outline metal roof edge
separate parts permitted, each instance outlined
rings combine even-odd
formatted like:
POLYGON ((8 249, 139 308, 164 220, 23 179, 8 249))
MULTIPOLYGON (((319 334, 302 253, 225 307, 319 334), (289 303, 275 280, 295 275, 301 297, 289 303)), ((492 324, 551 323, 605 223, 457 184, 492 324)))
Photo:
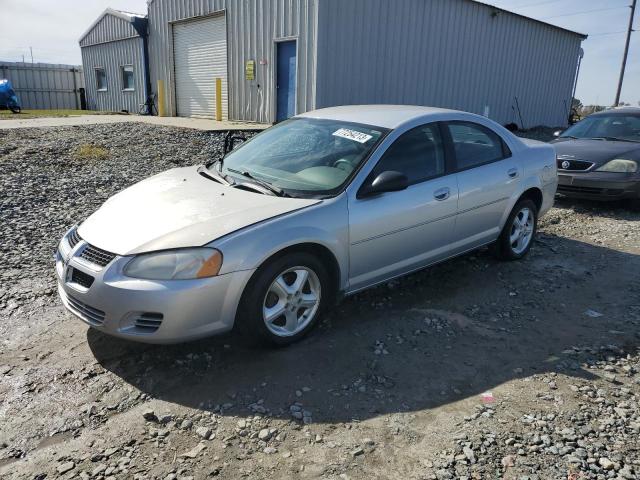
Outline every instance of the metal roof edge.
POLYGON ((485 6, 507 14, 513 15, 521 18, 553 28, 559 30, 575 35, 579 37, 583 40, 587 39, 589 35, 579 32, 555 25, 551 23, 540 20, 521 14, 493 5, 484 1, 476 0, 465 0, 467 1, 485 6))
POLYGON ((77 43, 81 43, 98 24, 105 16, 110 15, 114 16, 130 23, 133 23, 134 18, 144 18, 145 15, 126 12, 121 11, 113 9, 108 7, 98 16, 90 26, 82 35, 79 39, 77 43))
MULTIPOLYGON (((575 35, 579 37, 583 40, 585 40, 588 38, 588 34, 586 34, 555 25, 551 23, 511 11, 480 0, 465 0, 467 1, 488 7, 510 15, 516 16, 536 23, 540 24, 575 35)), ((155 0, 147 0, 147 9, 153 4, 155 0)))

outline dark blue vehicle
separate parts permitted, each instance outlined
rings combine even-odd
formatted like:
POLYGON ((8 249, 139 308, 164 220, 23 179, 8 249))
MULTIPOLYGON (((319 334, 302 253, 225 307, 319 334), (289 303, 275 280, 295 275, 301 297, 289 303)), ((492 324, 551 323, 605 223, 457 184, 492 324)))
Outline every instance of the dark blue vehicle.
POLYGON ((18 98, 15 93, 12 86, 10 81, 5 79, 0 79, 0 109, 10 109, 14 113, 20 113, 21 109, 18 98))

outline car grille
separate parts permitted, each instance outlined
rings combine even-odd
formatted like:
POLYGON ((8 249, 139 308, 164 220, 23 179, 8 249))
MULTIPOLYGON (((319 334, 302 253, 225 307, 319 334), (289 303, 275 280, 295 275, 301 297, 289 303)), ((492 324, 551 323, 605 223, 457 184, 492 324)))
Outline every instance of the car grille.
POLYGON ((559 170, 570 171, 585 171, 591 168, 595 163, 586 161, 578 160, 574 160, 564 159, 560 157, 557 160, 557 167, 559 170), (566 169, 561 165, 566 162, 570 163, 566 169))
POLYGON ((592 187, 588 187, 568 185, 558 185, 558 193, 567 193, 595 195, 610 196, 614 196, 621 195, 625 191, 622 189, 608 189, 592 187))
POLYGON ((77 228, 74 228, 69 234, 67 238, 67 240, 69 244, 72 249, 78 244, 81 239, 81 238, 78 233, 77 228))
POLYGON ((102 311, 89 306, 82 302, 76 299, 71 296, 67 296, 67 300, 70 308, 77 314, 84 319, 89 323, 95 326, 101 326, 104 322, 105 316, 105 312, 102 311))
POLYGON ((101 267, 104 267, 110 263, 114 259, 116 255, 91 245, 87 245, 87 246, 82 252, 80 256, 83 259, 91 263, 101 267))
POLYGON ((70 283, 75 283, 85 288, 89 289, 94 281, 94 277, 79 270, 75 268, 69 267, 72 269, 70 279, 70 283))
POLYGON ((137 316, 134 321, 135 328, 142 333, 146 333, 148 334, 153 333, 158 330, 161 325, 163 318, 163 314, 146 312, 147 313, 142 313, 137 316))

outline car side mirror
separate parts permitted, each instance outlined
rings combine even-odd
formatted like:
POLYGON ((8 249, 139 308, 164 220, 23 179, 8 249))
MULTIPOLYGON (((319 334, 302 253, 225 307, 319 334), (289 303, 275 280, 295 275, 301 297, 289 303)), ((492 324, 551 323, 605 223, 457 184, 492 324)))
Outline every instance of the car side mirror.
POLYGON ((565 131, 563 130, 558 130, 553 133, 553 136, 557 138, 561 136, 560 135, 565 131))
POLYGON ((397 171, 385 171, 376 176, 372 182, 364 185, 360 190, 358 194, 358 198, 365 198, 387 192, 391 192, 405 190, 410 185, 407 176, 397 171))

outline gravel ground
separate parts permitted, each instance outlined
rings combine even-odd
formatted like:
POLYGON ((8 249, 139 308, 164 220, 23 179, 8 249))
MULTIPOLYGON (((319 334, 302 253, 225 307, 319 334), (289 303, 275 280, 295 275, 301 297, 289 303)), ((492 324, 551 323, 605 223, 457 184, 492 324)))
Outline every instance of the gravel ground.
MULTIPOLYGON (((220 135, 142 125, 106 125, 86 127, 10 131, 0 141, 0 478, 183 479, 191 478, 464 479, 640 479, 640 354, 640 215, 621 206, 562 201, 543 219, 533 252, 522 262, 499 263, 485 249, 347 299, 330 313, 315 334, 285 350, 249 350, 233 336, 168 347, 137 345, 106 337, 66 315, 56 299, 51 254, 64 230, 93 211, 110 195, 149 175, 179 165, 203 163, 220 150, 220 135)), ((525 132, 526 137, 549 139, 549 131, 525 132)))

